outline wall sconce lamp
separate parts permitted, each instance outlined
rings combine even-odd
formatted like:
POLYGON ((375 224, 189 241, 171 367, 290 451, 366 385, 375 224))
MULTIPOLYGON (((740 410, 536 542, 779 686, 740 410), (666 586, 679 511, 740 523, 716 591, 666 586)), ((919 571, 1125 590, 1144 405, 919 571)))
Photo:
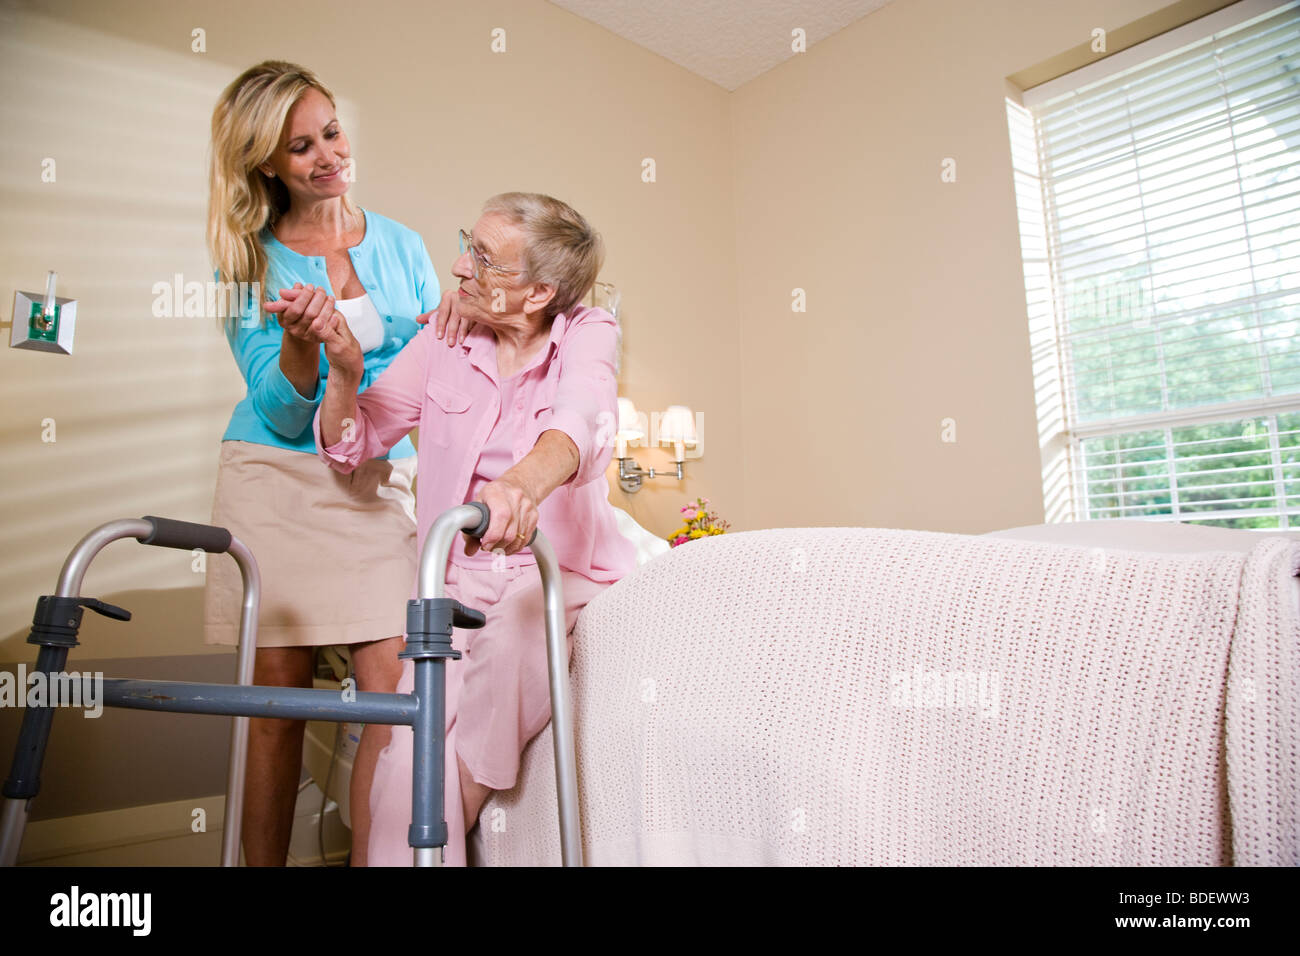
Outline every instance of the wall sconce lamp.
POLYGON ((680 481, 684 479, 685 446, 695 447, 698 443, 694 414, 687 406, 672 405, 660 415, 656 440, 658 444, 673 443, 675 471, 658 473, 652 468, 644 469, 634 460, 627 457, 627 442, 645 440, 647 434, 641 422, 642 414, 638 412, 629 398, 619 398, 619 427, 615 437, 619 472, 619 484, 623 491, 630 494, 640 490, 643 478, 674 476, 680 481))

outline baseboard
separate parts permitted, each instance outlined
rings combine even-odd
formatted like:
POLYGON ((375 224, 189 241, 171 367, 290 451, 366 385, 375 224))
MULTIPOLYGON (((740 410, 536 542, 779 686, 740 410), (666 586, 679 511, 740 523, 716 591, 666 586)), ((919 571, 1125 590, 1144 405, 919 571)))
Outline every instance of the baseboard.
MULTIPOLYGON (((31 822, 26 829, 18 861, 19 865, 54 866, 219 866, 225 797, 218 795, 199 799, 176 801, 31 822)), ((288 860, 288 866, 342 865, 350 847, 350 833, 339 819, 337 803, 326 803, 324 823, 325 859, 319 853, 322 793, 313 783, 299 793, 288 860)))

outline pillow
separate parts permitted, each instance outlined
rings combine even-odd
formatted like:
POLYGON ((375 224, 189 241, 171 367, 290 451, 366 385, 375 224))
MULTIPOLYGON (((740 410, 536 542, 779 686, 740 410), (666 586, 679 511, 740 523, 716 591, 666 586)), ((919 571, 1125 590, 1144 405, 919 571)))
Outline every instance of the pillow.
POLYGON ((637 567, 640 567, 659 555, 669 551, 671 547, 667 540, 652 533, 638 524, 627 512, 611 505, 615 515, 619 533, 632 542, 636 550, 637 567))

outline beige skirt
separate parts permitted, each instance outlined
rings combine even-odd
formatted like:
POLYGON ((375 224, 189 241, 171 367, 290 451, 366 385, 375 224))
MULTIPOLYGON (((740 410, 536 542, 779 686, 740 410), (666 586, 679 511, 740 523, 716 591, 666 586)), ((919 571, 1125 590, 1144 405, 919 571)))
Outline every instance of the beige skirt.
MULTIPOLYGON (((406 608, 417 574, 415 499, 412 489, 417 457, 368 460, 348 475, 335 471, 315 455, 249 442, 230 440, 222 442, 211 524, 227 528, 251 550, 260 570, 261 596, 257 641, 258 647, 351 644, 404 635, 406 608)), ((204 639, 207 644, 237 645, 243 585, 237 563, 227 555, 206 556, 204 639)))

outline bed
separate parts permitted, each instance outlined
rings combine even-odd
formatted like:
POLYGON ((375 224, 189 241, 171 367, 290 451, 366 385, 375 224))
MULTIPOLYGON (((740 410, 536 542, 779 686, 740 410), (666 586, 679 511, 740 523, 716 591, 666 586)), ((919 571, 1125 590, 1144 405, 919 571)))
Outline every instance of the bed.
MULTIPOLYGON (((585 859, 588 865, 1290 865, 1300 862, 1296 782, 1300 664, 1300 536, 1137 521, 1020 527, 977 536, 872 528, 771 529, 702 539, 664 553, 643 553, 638 570, 588 604, 577 624, 572 665, 585 859)), ((560 861, 550 727, 527 747, 515 789, 491 796, 469 841, 470 862, 481 865, 557 865, 560 861)))

